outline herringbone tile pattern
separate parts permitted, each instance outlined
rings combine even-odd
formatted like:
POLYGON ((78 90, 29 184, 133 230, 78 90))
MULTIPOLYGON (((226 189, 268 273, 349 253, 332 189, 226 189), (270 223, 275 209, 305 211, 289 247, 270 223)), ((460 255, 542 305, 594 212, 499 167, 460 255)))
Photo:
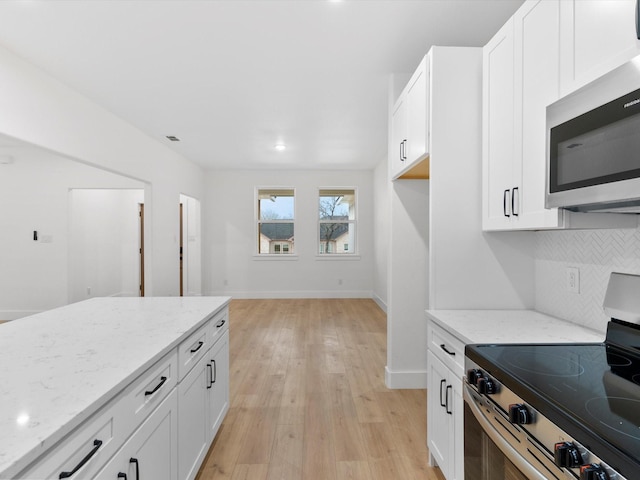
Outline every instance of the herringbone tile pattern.
POLYGON ((602 307, 610 272, 618 272, 640 274, 640 229, 611 229, 604 230, 550 231, 536 233, 535 271, 536 277, 536 309, 542 312, 572 321, 601 331, 605 330, 609 319, 604 313, 602 307), (580 294, 568 293, 566 285, 566 267, 577 267, 580 271, 580 294))

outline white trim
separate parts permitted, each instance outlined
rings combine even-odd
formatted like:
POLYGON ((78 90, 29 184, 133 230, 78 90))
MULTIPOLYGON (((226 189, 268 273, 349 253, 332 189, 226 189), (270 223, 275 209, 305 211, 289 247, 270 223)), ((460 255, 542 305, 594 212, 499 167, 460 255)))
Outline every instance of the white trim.
POLYGON ((335 260, 339 261, 348 260, 360 260, 362 256, 355 254, 350 254, 316 254, 316 260, 335 260))
POLYGON ((307 298, 320 299, 343 298, 361 298, 363 299, 372 298, 372 291, 352 290, 347 291, 341 290, 311 291, 242 291, 220 290, 209 293, 212 296, 228 296, 239 299, 292 299, 307 298))
POLYGON ((421 371, 406 371, 392 372, 387 365, 385 368, 385 385, 390 389, 427 389, 427 370, 421 371))
POLYGON ((373 293, 372 294, 372 298, 374 301, 381 309, 384 313, 387 313, 387 304, 384 302, 382 300, 377 294, 373 293))
POLYGON ((297 254, 288 254, 283 253, 279 254, 253 254, 253 260, 264 261, 279 261, 283 260, 296 261, 300 258, 297 254))

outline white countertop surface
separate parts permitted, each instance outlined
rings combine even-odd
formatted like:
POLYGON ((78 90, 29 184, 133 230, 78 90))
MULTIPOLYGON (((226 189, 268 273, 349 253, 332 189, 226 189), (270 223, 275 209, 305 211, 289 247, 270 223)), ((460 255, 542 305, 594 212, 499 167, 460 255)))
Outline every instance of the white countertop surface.
POLYGON ((604 341, 605 334, 594 330, 531 310, 427 310, 427 316, 465 344, 482 343, 597 343, 604 341))
POLYGON ((100 408, 111 398, 168 352, 213 314, 228 304, 230 297, 148 297, 144 298, 95 298, 0 325, 0 478, 16 474, 100 408))

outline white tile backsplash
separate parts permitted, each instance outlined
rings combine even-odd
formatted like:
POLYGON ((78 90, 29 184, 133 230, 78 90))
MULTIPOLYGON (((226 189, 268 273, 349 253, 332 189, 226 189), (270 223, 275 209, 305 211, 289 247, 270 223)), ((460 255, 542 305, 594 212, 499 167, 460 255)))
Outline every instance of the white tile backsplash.
POLYGON ((618 272, 640 274, 640 228, 631 229, 545 231, 536 233, 535 262, 536 290, 535 307, 538 311, 577 323, 604 332, 609 319, 603 312, 602 305, 610 273, 614 271, 618 272), (576 294, 568 291, 566 275, 566 267, 575 267, 579 268, 580 284, 580 292, 576 294))

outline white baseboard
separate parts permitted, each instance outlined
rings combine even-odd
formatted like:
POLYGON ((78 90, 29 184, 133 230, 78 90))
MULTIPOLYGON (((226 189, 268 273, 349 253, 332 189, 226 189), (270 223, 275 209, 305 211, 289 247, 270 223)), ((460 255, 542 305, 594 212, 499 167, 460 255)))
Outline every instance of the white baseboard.
POLYGON ((383 312, 387 313, 387 305, 379 296, 374 293, 372 293, 372 298, 375 302, 381 309, 383 312))
POLYGON ((222 290, 210 293, 211 296, 229 296, 238 299, 291 299, 312 298, 316 299, 345 298, 372 298, 372 292, 370 291, 315 291, 226 291, 222 290))
POLYGON ((34 311, 36 310, 7 310, 5 311, 0 311, 0 320, 7 321, 19 319, 28 316, 37 314, 42 312, 42 310, 34 311))
POLYGON ((388 389, 427 389, 427 371, 405 371, 393 372, 385 365, 385 383, 388 389))

